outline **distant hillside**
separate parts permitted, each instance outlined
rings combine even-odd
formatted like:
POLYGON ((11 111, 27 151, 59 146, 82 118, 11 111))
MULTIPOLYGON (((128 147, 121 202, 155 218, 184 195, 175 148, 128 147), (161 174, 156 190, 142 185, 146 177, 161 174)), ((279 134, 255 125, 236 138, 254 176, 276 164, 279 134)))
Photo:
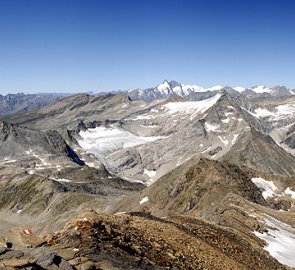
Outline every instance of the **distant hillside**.
POLYGON ((55 102, 63 96, 67 95, 65 94, 29 94, 19 93, 17 94, 9 94, 4 96, 0 94, 0 115, 6 115, 24 113, 32 110, 36 110, 44 107, 55 102))

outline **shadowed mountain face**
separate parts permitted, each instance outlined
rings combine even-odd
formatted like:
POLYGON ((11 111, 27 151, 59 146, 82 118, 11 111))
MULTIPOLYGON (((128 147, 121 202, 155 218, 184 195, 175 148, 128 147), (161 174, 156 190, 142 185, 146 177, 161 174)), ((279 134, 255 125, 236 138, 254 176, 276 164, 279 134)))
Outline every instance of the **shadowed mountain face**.
POLYGON ((236 144, 232 147, 230 151, 224 155, 221 159, 235 164, 245 166, 261 171, 271 174, 291 176, 294 176, 295 164, 294 156, 288 153, 277 144, 270 136, 264 135, 258 132, 254 129, 251 129, 240 137, 236 144))
POLYGON ((50 130, 43 132, 22 127, 2 121, 0 124, 0 148, 1 154, 0 161, 4 163, 18 163, 20 162, 27 163, 27 165, 32 164, 32 160, 38 160, 41 164, 46 165, 50 163, 54 163, 57 164, 63 160, 69 162, 73 161, 79 164, 84 164, 67 144, 57 131, 50 131, 50 130))

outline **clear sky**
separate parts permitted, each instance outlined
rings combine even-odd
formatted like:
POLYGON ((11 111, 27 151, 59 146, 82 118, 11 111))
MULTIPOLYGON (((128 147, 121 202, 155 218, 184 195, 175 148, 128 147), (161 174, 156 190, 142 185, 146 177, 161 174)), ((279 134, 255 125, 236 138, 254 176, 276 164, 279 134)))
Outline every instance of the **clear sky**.
POLYGON ((0 94, 20 92, 69 92, 145 88, 157 85, 165 79, 206 86, 210 86, 218 84, 234 86, 273 85, 282 84, 295 89, 295 1, 291 0, 190 0, 68 0, 0 0, 0 94))

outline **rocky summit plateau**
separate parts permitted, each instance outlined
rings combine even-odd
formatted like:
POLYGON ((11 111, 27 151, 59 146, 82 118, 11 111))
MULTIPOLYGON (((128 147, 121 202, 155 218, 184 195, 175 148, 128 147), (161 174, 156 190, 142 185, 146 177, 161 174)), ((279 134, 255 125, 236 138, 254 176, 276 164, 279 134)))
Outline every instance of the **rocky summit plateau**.
POLYGON ((268 87, 262 86, 244 87, 216 86, 209 88, 170 81, 165 81, 155 87, 108 93, 99 93, 28 95, 23 94, 0 96, 0 269, 100 269, 105 270, 134 269, 254 269, 295 269, 295 90, 282 86, 268 87))

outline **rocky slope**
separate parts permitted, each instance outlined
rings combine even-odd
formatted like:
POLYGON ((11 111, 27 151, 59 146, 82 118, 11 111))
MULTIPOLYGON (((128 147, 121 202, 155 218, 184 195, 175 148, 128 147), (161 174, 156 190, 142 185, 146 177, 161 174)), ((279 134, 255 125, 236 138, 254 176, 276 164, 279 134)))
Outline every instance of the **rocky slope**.
POLYGON ((198 212, 203 211, 207 213, 216 208, 228 194, 233 193, 253 202, 263 205, 267 205, 259 190, 251 181, 251 172, 242 171, 239 167, 226 163, 222 163, 202 158, 192 158, 183 164, 162 177, 134 197, 123 200, 123 208, 114 210, 119 211, 141 210, 144 206, 148 206, 151 213, 164 216, 173 213, 177 213, 182 214, 188 212, 198 212), (143 198, 146 198, 147 202, 145 204, 143 198))
POLYGON ((43 267, 43 269, 142 269, 258 269, 288 269, 274 260, 264 251, 260 247, 263 242, 253 236, 246 239, 237 233, 226 228, 206 222, 198 218, 190 218, 186 216, 175 216, 163 219, 148 214, 136 212, 118 216, 97 214, 93 211, 88 210, 67 223, 63 229, 47 236, 46 240, 49 246, 39 247, 34 246, 31 252, 5 249, 0 255, 2 265, 23 267, 21 269, 31 269, 28 267, 43 267))

